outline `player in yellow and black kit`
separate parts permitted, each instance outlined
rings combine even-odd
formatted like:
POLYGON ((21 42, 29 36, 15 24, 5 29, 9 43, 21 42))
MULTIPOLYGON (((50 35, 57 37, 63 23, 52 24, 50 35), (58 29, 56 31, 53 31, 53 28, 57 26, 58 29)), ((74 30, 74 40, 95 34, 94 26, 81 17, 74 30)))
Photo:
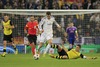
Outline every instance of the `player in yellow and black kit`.
POLYGON ((81 52, 80 54, 81 45, 76 45, 76 48, 75 49, 71 49, 69 52, 68 49, 65 48, 63 44, 62 47, 62 48, 58 45, 53 45, 50 47, 55 48, 59 49, 58 50, 58 54, 60 55, 57 56, 53 55, 49 55, 53 58, 60 59, 75 59, 79 58, 88 59, 96 59, 96 57, 90 57, 84 56, 81 52))
POLYGON ((12 34, 12 30, 14 27, 14 26, 11 21, 10 19, 9 21, 9 16, 4 16, 4 21, 2 23, 4 29, 3 30, 4 35, 3 42, 3 46, 4 46, 3 50, 3 54, 0 56, 5 57, 6 53, 6 48, 7 42, 11 43, 13 45, 15 52, 16 55, 18 52, 18 51, 15 44, 14 45, 12 34))

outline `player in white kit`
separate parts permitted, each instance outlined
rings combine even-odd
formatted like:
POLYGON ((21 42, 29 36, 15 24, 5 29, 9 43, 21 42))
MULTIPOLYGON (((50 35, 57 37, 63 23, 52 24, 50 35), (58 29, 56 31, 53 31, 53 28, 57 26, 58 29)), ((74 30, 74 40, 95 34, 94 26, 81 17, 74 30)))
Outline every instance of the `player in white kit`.
POLYGON ((45 57, 45 55, 51 46, 52 45, 53 33, 53 28, 52 30, 53 23, 59 28, 61 28, 59 24, 56 22, 54 17, 50 15, 52 14, 50 12, 46 12, 46 16, 42 18, 39 24, 39 28, 42 33, 41 32, 40 42, 38 48, 38 53, 40 51, 40 47, 41 48, 43 43, 47 41, 48 43, 48 45, 47 45, 45 50, 43 54, 45 57), (43 26, 43 27, 42 28, 42 26, 43 26))

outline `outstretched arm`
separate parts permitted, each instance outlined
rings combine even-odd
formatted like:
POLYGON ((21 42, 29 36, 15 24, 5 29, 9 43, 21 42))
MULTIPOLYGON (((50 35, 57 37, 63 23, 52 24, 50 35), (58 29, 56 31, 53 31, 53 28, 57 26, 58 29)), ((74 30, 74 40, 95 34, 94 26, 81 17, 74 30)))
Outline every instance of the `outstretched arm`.
POLYGON ((42 25, 43 26, 45 22, 43 21, 46 19, 42 18, 39 24, 38 29, 39 27, 39 32, 42 33, 43 31, 42 25))
POLYGON ((80 54, 80 57, 84 59, 97 59, 97 57, 88 57, 82 54, 80 54))
POLYGON ((57 23, 55 19, 54 20, 55 25, 59 28, 61 28, 61 26, 57 23))

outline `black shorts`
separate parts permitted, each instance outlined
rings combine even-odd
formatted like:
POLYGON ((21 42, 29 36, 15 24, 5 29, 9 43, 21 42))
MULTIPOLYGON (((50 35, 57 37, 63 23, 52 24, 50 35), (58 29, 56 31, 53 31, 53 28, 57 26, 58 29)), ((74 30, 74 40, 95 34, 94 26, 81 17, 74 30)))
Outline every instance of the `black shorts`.
POLYGON ((12 34, 8 35, 5 35, 4 33, 3 40, 4 41, 12 42, 13 37, 12 34))
POLYGON ((64 49, 62 49, 59 53, 58 51, 59 56, 67 56, 68 58, 68 55, 64 49))
POLYGON ((35 46, 36 45, 37 37, 36 35, 28 35, 28 39, 30 44, 34 42, 35 46))

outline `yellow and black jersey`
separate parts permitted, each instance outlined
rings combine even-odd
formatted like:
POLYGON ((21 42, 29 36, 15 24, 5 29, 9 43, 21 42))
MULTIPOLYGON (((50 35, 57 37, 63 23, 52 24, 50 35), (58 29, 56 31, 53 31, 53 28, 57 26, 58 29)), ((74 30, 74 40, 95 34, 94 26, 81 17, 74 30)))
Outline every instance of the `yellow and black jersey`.
POLYGON ((12 33, 12 29, 10 28, 12 25, 11 21, 9 20, 7 21, 3 21, 4 34, 5 35, 11 35, 12 33))
POLYGON ((77 52, 75 49, 71 49, 71 50, 67 52, 69 59, 74 59, 79 58, 81 54, 79 53, 81 52, 77 52))

